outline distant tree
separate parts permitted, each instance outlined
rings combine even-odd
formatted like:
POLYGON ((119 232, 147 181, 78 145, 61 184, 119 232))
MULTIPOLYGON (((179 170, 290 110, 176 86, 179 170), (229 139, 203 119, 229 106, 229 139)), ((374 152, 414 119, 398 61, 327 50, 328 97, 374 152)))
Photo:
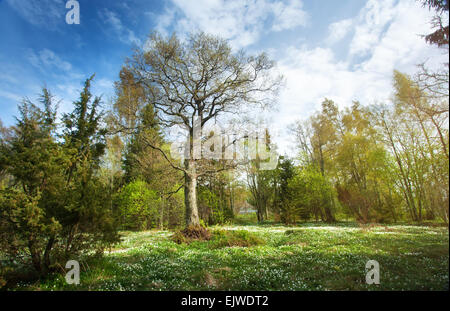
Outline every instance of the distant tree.
POLYGON ((136 180, 126 185, 120 190, 118 202, 119 204, 124 228, 130 229, 147 230, 156 227, 159 223, 158 210, 161 203, 160 198, 154 190, 150 189, 148 184, 144 181, 140 180, 136 180))
POLYGON ((333 188, 332 186, 315 166, 309 165, 310 166, 297 167, 294 172, 293 176, 288 181, 287 186, 291 194, 290 199, 287 203, 290 204, 291 216, 294 220, 300 219, 307 220, 314 217, 317 222, 319 219, 324 220, 324 207, 329 207, 330 203, 330 199, 333 195, 333 188))
POLYGON ((232 171, 225 171, 212 175, 205 175, 199 178, 198 189, 199 217, 210 225, 217 224, 222 224, 232 219, 234 215, 233 212, 234 197, 233 190, 233 180, 234 176, 232 171))
POLYGON ((347 108, 341 113, 342 117, 341 124, 342 133, 338 137, 338 142, 335 147, 335 155, 334 159, 337 181, 338 179, 337 190, 339 200, 355 217, 360 222, 366 223, 371 221, 384 222, 388 221, 392 219, 391 208, 387 203, 389 200, 385 198, 389 195, 386 185, 389 179, 386 173, 387 153, 384 146, 378 143, 379 137, 377 132, 372 126, 370 122, 370 114, 367 108, 363 106, 358 102, 354 102, 351 108, 347 108))
POLYGON ((449 135, 448 128, 448 109, 441 109, 444 105, 434 105, 430 103, 430 99, 412 79, 408 76, 396 71, 394 75, 394 103, 395 111, 391 114, 386 114, 384 125, 385 132, 392 138, 391 146, 394 150, 401 175, 404 181, 403 187, 408 195, 408 205, 414 220, 422 221, 424 211, 428 213, 427 217, 434 218, 434 215, 439 215, 448 223, 448 199, 449 195, 448 184, 449 135))
POLYGON ((291 223, 295 222, 295 207, 292 203, 292 199, 299 194, 293 192, 289 185, 291 181, 295 174, 295 169, 294 164, 292 160, 287 158, 282 158, 279 162, 277 170, 278 183, 277 200, 279 202, 280 214, 281 220, 285 223, 291 223))
POLYGON ((260 169, 260 159, 255 160, 251 161, 247 168, 247 184, 249 188, 250 196, 248 199, 248 203, 255 207, 257 215, 258 222, 261 222, 267 219, 268 211, 268 204, 272 194, 271 190, 273 178, 273 173, 268 170, 264 170, 260 169))
MULTIPOLYGON (((333 170, 332 157, 338 134, 341 130, 339 127, 338 116, 339 112, 335 103, 332 100, 326 99, 322 103, 322 109, 320 113, 317 113, 310 118, 310 123, 309 152, 310 160, 320 171, 323 177, 327 178, 327 172, 333 170)), ((333 197, 329 197, 329 204, 323 205, 323 220, 329 222, 335 222, 335 217, 333 214, 332 207, 334 203, 333 197)))
POLYGON ((159 121, 152 105, 145 94, 143 85, 139 84, 129 70, 124 66, 119 75, 120 80, 115 83, 116 97, 109 115, 110 126, 113 133, 117 133, 124 145, 122 151, 123 183, 132 183, 137 180, 145 181, 150 189, 156 191, 161 203, 158 211, 160 228, 174 224, 172 215, 180 215, 179 201, 173 192, 180 189, 180 183, 182 176, 180 172, 172 169, 159 151, 150 147, 147 143, 166 151, 170 148, 163 137, 159 121))
MULTIPOLYGON (((268 218, 268 210, 270 206, 270 201, 273 202, 276 188, 275 182, 277 174, 277 170, 268 170, 264 169, 264 162, 257 153, 256 159, 250 161, 245 165, 247 180, 247 186, 249 190, 250 196, 247 201, 250 204, 256 208, 258 222, 261 222, 268 218)), ((271 137, 267 128, 265 131, 264 147, 268 150, 273 152, 276 148, 275 144, 271 142, 271 137)))

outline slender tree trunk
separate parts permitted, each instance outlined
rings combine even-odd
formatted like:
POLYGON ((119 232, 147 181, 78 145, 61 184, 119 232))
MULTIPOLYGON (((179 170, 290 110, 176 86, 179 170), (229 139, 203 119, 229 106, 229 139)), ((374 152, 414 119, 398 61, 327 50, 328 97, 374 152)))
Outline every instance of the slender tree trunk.
POLYGON ((258 203, 257 212, 257 218, 259 223, 263 221, 264 219, 263 220, 263 215, 261 209, 262 209, 260 203, 258 203))
POLYGON ((330 207, 326 206, 324 208, 325 212, 326 222, 329 223, 334 223, 336 221, 334 215, 333 215, 331 210, 330 207))
POLYGON ((440 141, 445 155, 449 160, 449 154, 446 142, 443 134, 441 128, 433 117, 430 117, 431 120, 437 131, 439 135, 440 141))
POLYGON ((37 272, 41 273, 42 271, 41 262, 41 258, 39 253, 35 246, 35 242, 34 238, 30 238, 28 243, 28 247, 30 254, 33 266, 37 272))
POLYGON ((46 273, 49 271, 50 265, 51 264, 50 257, 50 253, 53 247, 53 245, 55 241, 55 237, 53 235, 49 240, 46 246, 43 258, 44 260, 44 269, 46 273))
POLYGON ((161 206, 160 219, 160 229, 163 230, 164 224, 163 226, 164 222, 164 207, 166 203, 164 199, 162 198, 161 206))

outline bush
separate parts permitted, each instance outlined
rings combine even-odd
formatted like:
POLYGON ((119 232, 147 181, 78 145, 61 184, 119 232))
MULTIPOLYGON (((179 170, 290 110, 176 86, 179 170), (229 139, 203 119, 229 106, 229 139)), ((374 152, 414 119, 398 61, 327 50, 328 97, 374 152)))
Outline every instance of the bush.
POLYGON ((108 246, 119 241, 114 214, 110 204, 108 190, 98 177, 101 159, 105 149, 105 130, 100 128, 101 118, 99 111, 100 98, 93 99, 89 89, 92 78, 87 79, 79 101, 74 102, 74 109, 72 113, 64 114, 62 118, 62 129, 56 122, 56 106, 52 102, 52 96, 48 90, 43 88, 39 106, 26 99, 19 107, 20 115, 10 137, 5 143, 0 143, 0 163, 10 182, 0 192, 0 254, 5 261, 33 267, 36 273, 43 276, 54 270, 68 258, 74 259, 84 254, 100 253, 108 246))
POLYGON ((212 248, 233 247, 233 246, 242 247, 247 247, 259 245, 262 245, 266 242, 253 233, 245 230, 215 230, 213 234, 211 246, 212 248))
POLYGON ((204 227, 199 225, 200 226, 189 226, 184 229, 180 231, 175 232, 175 233, 172 237, 173 241, 179 244, 184 243, 189 243, 195 240, 210 240, 211 238, 211 234, 208 230, 208 229, 204 227))
POLYGON ((285 235, 289 235, 296 234, 301 230, 294 230, 290 229, 292 230, 287 230, 285 231, 285 235))

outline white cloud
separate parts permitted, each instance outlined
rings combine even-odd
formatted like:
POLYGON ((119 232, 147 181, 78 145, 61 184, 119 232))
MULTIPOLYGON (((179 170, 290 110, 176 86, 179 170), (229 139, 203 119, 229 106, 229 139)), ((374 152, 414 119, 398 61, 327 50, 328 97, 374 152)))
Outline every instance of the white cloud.
POLYGON ((422 8, 416 3, 405 1, 401 1, 396 7, 396 14, 394 19, 376 46, 374 46, 371 52, 371 58, 362 64, 362 70, 379 73, 386 72, 392 72, 393 68, 406 71, 411 71, 415 65, 430 58, 439 59, 439 63, 443 62, 442 52, 436 48, 426 44, 424 40, 420 35, 431 31, 429 23, 431 16, 429 11, 422 8))
POLYGON ((65 0, 41 0, 37 1, 33 0, 5 0, 22 18, 26 20, 30 23, 37 26, 53 30, 57 29, 57 25, 65 23, 65 15, 67 11, 65 7, 65 0))
POLYGON ((0 80, 4 82, 14 84, 14 83, 18 83, 18 80, 13 76, 8 74, 2 73, 0 73, 0 80))
POLYGON ((56 68, 62 71, 69 71, 72 69, 72 65, 68 62, 63 60, 57 55, 52 51, 48 49, 44 49, 37 53, 30 49, 27 53, 27 57, 29 62, 34 66, 44 71, 47 69, 52 69, 56 68))
MULTIPOLYGON (((364 105, 388 101, 392 93, 392 76, 394 68, 413 75, 417 70, 416 65, 428 59, 432 60, 431 65, 439 65, 448 60, 448 54, 443 54, 442 50, 427 44, 420 35, 429 32, 430 13, 418 4, 407 0, 401 0, 395 6, 391 6, 391 1, 385 1, 379 4, 370 1, 354 19, 359 21, 357 28, 349 48, 349 54, 345 61, 337 59, 332 49, 328 47, 310 47, 306 46, 298 47, 292 46, 279 61, 280 70, 286 77, 286 88, 279 94, 280 110, 273 117, 276 122, 273 127, 274 131, 284 133, 279 143, 281 152, 288 152, 292 144, 285 130, 286 125, 297 119, 307 118, 314 111, 319 108, 322 101, 326 97, 335 101, 341 108, 351 105, 353 100, 358 100, 364 105), (366 54, 365 59, 357 61, 353 54, 366 54), (368 39, 357 43, 362 37, 362 33, 368 34, 368 39)), ((335 35, 336 39, 341 35, 335 35)))
POLYGON ((139 46, 141 45, 141 40, 136 36, 134 32, 125 26, 124 26, 122 22, 115 12, 111 11, 106 8, 99 12, 100 17, 104 23, 110 26, 114 33, 119 39, 122 42, 126 44, 135 44, 139 46))
MULTIPOLYGON (((95 81, 94 80, 93 89, 93 93, 103 97, 104 96, 110 96, 115 93, 114 92, 114 82, 111 80, 106 78, 102 78, 95 81)), ((103 98, 103 100, 108 100, 108 98, 103 98)))
MULTIPOLYGON (((369 0, 360 12, 358 17, 355 22, 356 24, 355 33, 350 48, 350 54, 355 55, 366 55, 379 41, 384 29, 392 20, 398 12, 397 8, 394 4, 395 0, 369 0)), ((406 12, 402 12, 402 14, 407 14, 406 12)))
MULTIPOLYGON (((292 144, 286 129, 288 124, 300 118, 306 118, 319 107, 325 97, 334 100, 341 108, 351 105, 352 101, 358 100, 363 104, 388 101, 392 91, 392 72, 396 69, 412 74, 416 71, 416 64, 431 58, 438 64, 446 60, 439 50, 425 43, 420 34, 429 32, 429 24, 432 14, 415 1, 405 0, 368 0, 358 14, 331 24, 323 46, 308 46, 306 42, 302 42, 303 46, 293 45, 287 49, 273 48, 271 54, 277 58, 279 70, 285 76, 286 86, 281 92, 279 99, 279 110, 268 117, 274 121, 271 131, 277 134, 280 152, 287 152, 292 144), (347 55, 339 59, 330 46, 346 37, 351 36, 347 55)), ((157 29, 166 34, 173 28, 180 35, 190 31, 201 30, 224 37, 229 40, 234 48, 247 47, 253 44, 257 45, 264 34, 307 25, 309 17, 298 1, 270 2, 266 0, 227 1, 219 0, 201 0, 191 3, 180 0, 172 0, 173 7, 167 8, 165 14, 157 18, 157 29)))
POLYGON ((0 91, 0 97, 6 98, 15 102, 20 102, 22 99, 22 97, 18 95, 7 91, 1 90, 0 91))
POLYGON ((155 29, 165 36, 169 35, 168 31, 167 30, 174 21, 175 15, 175 10, 173 9, 168 9, 166 8, 164 13, 160 15, 157 15, 152 12, 148 12, 144 13, 151 19, 156 20, 156 24, 155 29))
MULTIPOLYGON (((345 61, 336 59, 332 49, 321 47, 309 48, 305 46, 300 48, 291 47, 279 62, 280 70, 286 76, 287 86, 281 96, 281 102, 286 108, 286 112, 291 109, 297 112, 308 110, 319 104, 325 97, 329 97, 343 105, 351 104, 352 100, 357 99, 367 104, 388 99, 391 93, 392 71, 396 69, 413 74, 416 70, 416 64, 433 58, 435 64, 442 64, 448 55, 442 55, 442 51, 427 44, 419 34, 428 32, 430 16, 429 12, 416 3, 403 0, 393 7, 379 4, 390 12, 384 12, 370 0, 355 19, 363 21, 358 27, 363 28, 370 28, 374 25, 385 25, 386 29, 368 51, 369 55, 365 61, 358 63, 354 63, 352 57, 345 61), (389 19, 393 21, 387 24, 384 21, 389 19), (360 18, 371 16, 367 19, 360 18)), ((352 41, 360 37, 360 33, 355 33, 352 41)), ((353 41, 350 48, 352 54, 353 41)))
POLYGON ((165 13, 157 18, 156 23, 156 28, 162 33, 167 34, 171 26, 179 34, 200 30, 229 39, 233 47, 238 48, 248 46, 257 42, 266 30, 266 23, 271 23, 271 27, 268 28, 274 31, 280 31, 306 25, 308 17, 307 13, 302 9, 302 1, 289 0, 287 3, 282 1, 270 2, 267 0, 198 0, 194 2, 190 2, 182 0, 172 0, 172 6, 166 9, 165 13))
POLYGON ((337 42, 344 38, 350 31, 353 25, 353 20, 351 19, 345 19, 340 21, 333 23, 329 25, 329 35, 327 39, 328 42, 332 44, 337 42))
POLYGON ((275 31, 279 31, 287 29, 291 29, 300 26, 306 26, 308 20, 308 16, 306 12, 302 8, 302 2, 294 0, 290 0, 288 4, 281 2, 277 2, 273 4, 273 9, 275 17, 272 28, 275 31))

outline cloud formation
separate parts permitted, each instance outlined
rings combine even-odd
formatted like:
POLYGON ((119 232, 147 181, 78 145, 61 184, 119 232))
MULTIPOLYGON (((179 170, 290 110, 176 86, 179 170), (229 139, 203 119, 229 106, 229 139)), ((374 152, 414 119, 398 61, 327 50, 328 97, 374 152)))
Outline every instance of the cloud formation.
POLYGON ((353 25, 353 20, 351 19, 346 19, 330 24, 328 28, 329 28, 329 35, 327 39, 328 42, 332 44, 337 42, 344 38, 350 31, 353 25))
MULTIPOLYGON (((408 12, 399 12, 399 5, 395 5, 396 0, 369 0, 359 14, 355 20, 355 34, 350 46, 350 54, 355 55, 366 55, 379 42, 381 37, 391 21, 395 18, 398 18, 399 13, 408 14, 408 12)), ((409 30, 404 29, 406 33, 409 30)))
POLYGON ((29 62, 34 66, 42 70, 42 71, 46 71, 47 69, 51 70, 55 70, 55 69, 68 72, 72 69, 72 65, 68 62, 63 60, 57 55, 52 51, 48 49, 44 49, 36 53, 36 52, 30 49, 27 53, 27 57, 29 62))
POLYGON ((432 13, 425 10, 419 4, 405 0, 401 0, 395 4, 391 0, 375 1, 369 0, 366 5, 354 18, 342 20, 330 25, 328 38, 337 41, 348 35, 352 34, 347 56, 338 60, 332 47, 291 46, 279 61, 280 71, 285 75, 287 84, 279 99, 280 109, 274 118, 274 128, 285 135, 281 140, 280 149, 285 151, 289 149, 289 143, 286 136, 286 125, 298 119, 305 119, 315 110, 319 108, 324 98, 332 99, 342 108, 350 105, 355 99, 365 105, 389 101, 392 91, 392 75, 394 69, 413 74, 417 71, 416 65, 427 60, 429 65, 436 68, 448 59, 448 55, 426 43, 420 35, 429 32, 429 22, 432 13))
POLYGON ((36 26, 47 29, 52 30, 56 30, 58 25, 65 23, 65 15, 67 11, 65 7, 66 1, 62 0, 38 0, 40 1, 32 0, 5 0, 23 19, 36 26))
POLYGON ((198 0, 194 2, 190 2, 182 0, 172 0, 171 5, 166 8, 165 13, 158 17, 156 23, 156 29, 167 35, 169 28, 173 28, 179 34, 200 30, 229 39, 233 47, 240 48, 251 45, 259 41, 264 33, 268 31, 279 32, 277 31, 287 30, 306 25, 308 21, 308 14, 303 10, 301 1, 295 0, 270 2, 269 0, 198 0))
POLYGON ((126 44, 135 44, 139 46, 141 45, 141 40, 137 37, 133 31, 125 26, 122 22, 118 15, 114 12, 106 8, 99 12, 99 16, 103 23, 107 25, 112 29, 115 36, 122 42, 126 44))

